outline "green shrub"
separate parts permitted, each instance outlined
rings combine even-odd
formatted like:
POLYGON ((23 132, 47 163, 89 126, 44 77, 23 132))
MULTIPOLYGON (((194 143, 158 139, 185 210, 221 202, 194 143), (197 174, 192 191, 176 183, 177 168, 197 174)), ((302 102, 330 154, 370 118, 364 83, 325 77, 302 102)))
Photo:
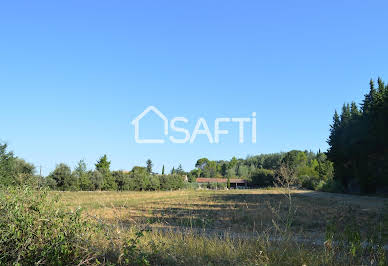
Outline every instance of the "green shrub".
POLYGON ((303 175, 298 178, 298 180, 303 188, 314 190, 317 188, 320 182, 319 178, 314 176, 303 175))
POLYGON ((183 176, 172 174, 174 175, 168 175, 160 176, 160 189, 163 190, 174 190, 179 189, 184 187, 184 181, 182 177, 183 176))
POLYGON ((150 179, 148 190, 159 190, 160 188, 160 180, 158 176, 151 176, 150 179))
POLYGON ((13 264, 32 265, 36 263, 41 264, 60 265, 77 264, 86 258, 88 254, 85 250, 88 245, 91 228, 90 224, 82 220, 80 211, 72 212, 67 211, 59 204, 58 200, 50 199, 46 191, 35 191, 28 188, 7 188, 0 191, 0 264, 13 264))
POLYGON ((141 231, 136 232, 135 237, 130 238, 126 240, 123 246, 123 252, 120 259, 120 264, 129 265, 145 265, 143 266, 150 265, 150 264, 148 260, 148 255, 145 253, 139 248, 140 240, 144 235, 144 231, 140 230, 141 231))
POLYGON ((215 183, 210 183, 210 181, 207 185, 207 188, 210 189, 214 189, 214 191, 217 187, 217 184, 215 183))
POLYGON ((227 187, 227 183, 218 183, 216 184, 217 188, 218 189, 226 189, 227 187))
POLYGON ((184 188, 187 189, 194 189, 194 190, 199 188, 200 187, 198 183, 192 183, 188 182, 184 184, 184 188))
POLYGON ((264 187, 268 186, 272 186, 275 180, 275 174, 273 170, 265 169, 257 169, 251 173, 251 185, 256 186, 264 187))
POLYGON ((206 187, 209 189, 213 189, 214 190, 218 189, 219 190, 226 189, 227 185, 228 184, 224 183, 210 182, 212 183, 208 182, 206 187))
POLYGON ((344 187, 337 181, 332 179, 331 179, 327 181, 321 181, 323 182, 319 183, 316 189, 317 190, 325 192, 337 193, 341 193, 345 191, 344 187))

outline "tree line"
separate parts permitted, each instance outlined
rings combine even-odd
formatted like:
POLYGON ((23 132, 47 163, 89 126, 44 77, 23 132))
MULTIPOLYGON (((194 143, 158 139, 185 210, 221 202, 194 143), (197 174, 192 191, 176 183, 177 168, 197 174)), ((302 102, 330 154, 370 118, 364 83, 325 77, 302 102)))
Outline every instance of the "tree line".
POLYGON ((277 176, 280 175, 280 168, 285 166, 291 170, 296 179, 297 185, 310 189, 325 189, 332 190, 327 187, 333 185, 333 165, 327 158, 326 154, 319 151, 316 153, 308 151, 291 150, 293 151, 269 154, 262 154, 254 156, 249 156, 245 159, 238 159, 235 157, 228 161, 212 161, 206 158, 202 158, 197 161, 193 170, 188 173, 189 180, 194 181, 197 177, 216 178, 240 178, 248 180, 249 184, 253 186, 263 187, 268 186, 273 186, 276 181, 277 176))
POLYGON ((88 170, 84 161, 81 160, 72 172, 70 167, 64 164, 60 164, 46 177, 46 185, 53 189, 66 190, 80 190, 84 191, 105 190, 116 190, 120 191, 131 190, 136 191, 169 190, 176 190, 184 187, 184 180, 182 175, 172 174, 164 175, 159 175, 152 173, 152 160, 147 160, 146 167, 135 166, 131 171, 110 171, 110 164, 111 164, 106 155, 104 155, 96 162, 94 170, 88 170))
MULTIPOLYGON (((197 159, 194 169, 188 172, 184 171, 180 163, 177 168, 173 167, 169 174, 165 174, 165 167, 163 166, 161 174, 152 173, 153 164, 150 159, 146 161, 146 166, 134 166, 131 171, 111 171, 110 167, 111 163, 106 155, 101 156, 92 169, 87 169, 86 163, 82 160, 78 162, 74 169, 63 163, 58 164, 48 176, 44 177, 35 174, 35 167, 21 159, 14 156, 12 152, 7 152, 7 144, 1 144, 0 149, 0 185, 18 185, 27 184, 48 187, 55 190, 74 191, 116 190, 120 191, 129 190, 167 190, 194 187, 188 183, 196 183, 196 178, 200 177, 217 178, 227 178, 229 182, 230 178, 242 178, 248 180, 251 186, 272 186, 275 181, 277 173, 282 164, 293 169, 301 186, 311 189, 317 189, 323 186, 333 178, 333 168, 331 162, 327 160, 326 155, 320 152, 316 153, 305 151, 292 151, 285 153, 263 154, 255 156, 250 156, 245 159, 238 159, 234 157, 228 161, 212 161, 206 158, 197 159)), ((210 188, 221 187, 210 184, 210 188)))
POLYGON ((375 193, 378 187, 380 191, 388 192, 388 84, 386 85, 379 77, 376 86, 373 80, 370 80, 369 93, 366 94, 360 106, 353 102, 349 104, 344 104, 340 114, 335 111, 328 141, 330 147, 327 152, 328 158, 334 163, 335 174, 334 178, 343 186, 346 191, 354 192, 375 193))
POLYGON ((147 167, 142 167, 136 166, 130 171, 110 171, 110 162, 105 154, 96 162, 94 170, 88 170, 86 164, 83 160, 79 161, 73 171, 68 165, 62 163, 58 164, 52 172, 46 178, 36 174, 35 166, 24 161, 24 160, 14 156, 13 152, 8 152, 6 144, 0 144, 0 186, 14 186, 27 185, 37 187, 48 187, 54 190, 69 191, 75 191, 116 190, 120 191, 129 190, 139 191, 148 190, 174 190, 183 188, 185 184, 183 176, 178 173, 164 175, 159 175, 152 173, 152 160, 146 161, 147 167))

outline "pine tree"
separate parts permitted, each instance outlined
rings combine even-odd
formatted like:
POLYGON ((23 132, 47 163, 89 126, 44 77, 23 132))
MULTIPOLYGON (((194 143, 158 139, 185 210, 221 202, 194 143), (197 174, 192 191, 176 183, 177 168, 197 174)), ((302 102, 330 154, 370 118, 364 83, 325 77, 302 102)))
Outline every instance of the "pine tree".
POLYGON ((117 189, 117 185, 112 174, 110 170, 110 165, 111 163, 108 159, 106 154, 102 156, 95 165, 97 171, 103 176, 103 180, 101 188, 103 190, 115 190, 117 189))
POLYGON ((95 165, 96 169, 97 170, 103 173, 111 171, 110 170, 110 166, 111 162, 107 160, 107 156, 106 154, 101 157, 100 158, 95 165))
POLYGON ((378 86, 376 90, 373 80, 370 80, 369 87, 369 93, 365 95, 364 99, 361 105, 361 109, 358 108, 356 103, 344 104, 340 118, 338 116, 337 112, 335 112, 330 130, 330 135, 328 140, 329 148, 327 154, 328 158, 333 162, 335 179, 339 181, 346 187, 350 184, 358 183, 361 188, 361 192, 374 193, 379 185, 388 187, 388 156, 386 152, 388 149, 388 111, 388 88, 380 78, 377 80, 378 86))
POLYGON ((370 83, 370 89, 369 93, 365 95, 362 105, 362 110, 365 115, 367 115, 371 110, 374 103, 374 99, 376 94, 376 89, 375 89, 373 80, 371 78, 370 83))
POLYGON ((346 125, 350 120, 351 119, 350 108, 349 104, 344 104, 342 108, 341 119, 341 123, 342 125, 346 125))
POLYGON ((354 119, 358 119, 360 117, 361 113, 358 108, 356 103, 353 101, 351 104, 351 110, 350 108, 351 117, 352 121, 354 119))
POLYGON ((165 173, 165 168, 163 164, 162 171, 162 175, 166 174, 165 173))

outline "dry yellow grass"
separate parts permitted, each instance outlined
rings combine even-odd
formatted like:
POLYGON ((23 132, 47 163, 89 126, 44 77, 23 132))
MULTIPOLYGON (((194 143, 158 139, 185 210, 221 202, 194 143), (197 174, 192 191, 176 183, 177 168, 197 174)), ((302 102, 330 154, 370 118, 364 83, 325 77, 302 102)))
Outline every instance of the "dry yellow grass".
MULTIPOLYGON (((120 224, 125 227, 134 224, 146 224, 152 228, 193 229, 207 230, 211 232, 226 231, 233 233, 261 233, 273 225, 274 209, 282 216, 287 212, 287 201, 280 189, 257 189, 255 190, 240 190, 220 191, 195 190, 143 192, 67 192, 61 193, 65 204, 71 208, 81 207, 85 210, 85 214, 96 217, 110 223, 120 224)), ((296 233, 306 235, 323 236, 327 221, 346 215, 357 217, 357 221, 362 227, 366 227, 370 224, 374 224, 385 199, 348 196, 354 198, 347 198, 339 195, 295 190, 293 194, 293 204, 297 211, 291 230, 296 233)))
MULTIPOLYGON (((129 264, 122 259, 129 257, 125 252, 130 252, 129 260, 132 265, 145 264, 137 259, 144 259, 152 265, 345 265, 374 264, 378 261, 385 261, 383 249, 364 249, 354 256, 347 246, 331 245, 329 250, 323 241, 327 222, 331 220, 340 221, 340 225, 350 222, 356 222, 361 230, 373 227, 382 212, 382 207, 386 199, 340 195, 298 190, 292 191, 292 210, 296 210, 292 219, 291 227, 285 226, 285 219, 289 211, 289 202, 285 195, 285 189, 267 189, 218 191, 194 190, 142 192, 50 192, 54 195, 60 195, 64 205, 71 209, 83 208, 83 215, 97 222, 101 230, 91 238, 91 244, 98 252, 99 261, 129 264), (142 234, 138 241, 133 242, 140 230, 142 234), (135 243, 135 248, 131 247, 128 243, 135 243), (150 229, 143 232, 144 227, 150 229)), ((340 236, 342 228, 334 234, 340 236)), ((357 233, 359 229, 354 229, 350 234, 357 233)))

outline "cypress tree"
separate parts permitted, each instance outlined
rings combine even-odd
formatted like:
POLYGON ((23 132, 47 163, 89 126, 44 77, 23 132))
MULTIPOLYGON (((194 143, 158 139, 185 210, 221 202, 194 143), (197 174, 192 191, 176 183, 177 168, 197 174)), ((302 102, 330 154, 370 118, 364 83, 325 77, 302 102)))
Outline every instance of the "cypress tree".
POLYGON ((152 173, 152 169, 153 165, 151 159, 148 159, 146 162, 147 167, 147 171, 149 174, 152 173))

